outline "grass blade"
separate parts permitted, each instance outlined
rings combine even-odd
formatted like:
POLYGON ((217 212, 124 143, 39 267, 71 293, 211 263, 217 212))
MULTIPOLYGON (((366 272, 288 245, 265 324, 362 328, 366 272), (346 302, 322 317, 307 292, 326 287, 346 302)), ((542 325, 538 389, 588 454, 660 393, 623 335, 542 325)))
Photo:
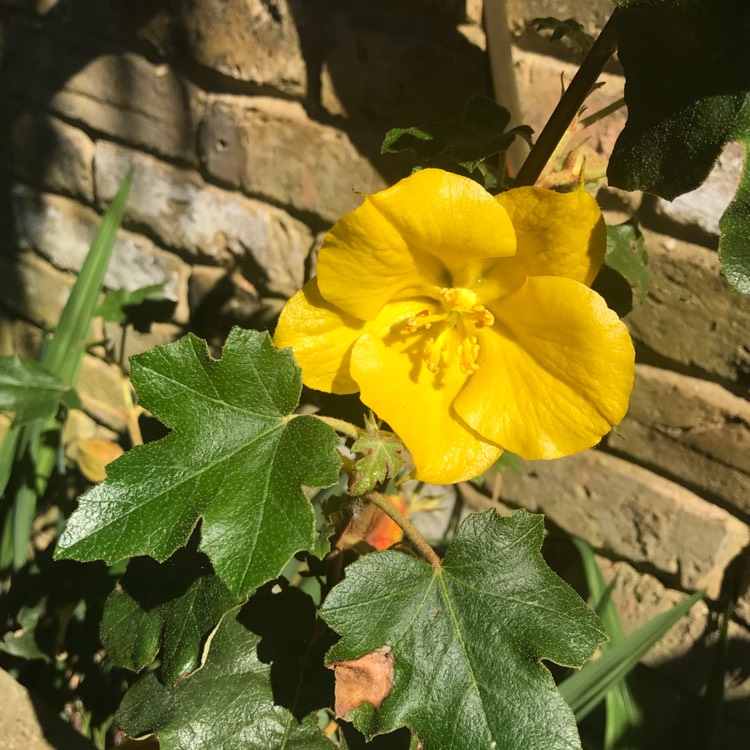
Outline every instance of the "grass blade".
MULTIPOLYGON (((53 335, 40 358, 42 364, 65 384, 74 388, 82 364, 93 318, 125 208, 132 180, 132 172, 129 172, 101 221, 53 335)), ((2 539, 8 541, 7 525, 12 524, 13 566, 17 569, 26 563, 29 538, 36 508, 36 500, 44 494, 58 456, 57 442, 39 438, 51 431, 58 432, 61 426, 56 419, 35 421, 20 430, 13 428, 7 433, 0 452, 0 490, 5 491, 9 482, 13 465, 20 463, 30 465, 33 477, 20 478, 18 489, 12 493, 14 504, 6 516, 2 539), (26 489, 33 488, 33 497, 26 489)), ((5 549, 0 557, 7 559, 8 553, 5 549)))
MULTIPOLYGON (((637 747, 638 742, 637 736, 643 720, 642 713, 624 678, 605 693, 606 712, 605 735, 603 750, 624 750, 637 747)), ((598 613, 605 625, 610 640, 601 647, 605 652, 626 638, 619 615, 611 597, 616 578, 607 584, 595 557, 593 549, 584 540, 573 538, 572 540, 580 555, 588 587, 598 613)))
POLYGON ((92 322, 118 230, 122 220, 132 180, 132 172, 129 172, 101 221, 90 248, 52 338, 41 359, 42 364, 69 386, 74 387, 81 366, 92 322))
POLYGON ((582 720, 604 699, 607 692, 636 666, 641 659, 704 595, 705 591, 698 591, 692 595, 642 626, 637 630, 605 650, 600 657, 588 663, 579 671, 571 675, 559 685, 560 692, 573 710, 578 721, 582 720))

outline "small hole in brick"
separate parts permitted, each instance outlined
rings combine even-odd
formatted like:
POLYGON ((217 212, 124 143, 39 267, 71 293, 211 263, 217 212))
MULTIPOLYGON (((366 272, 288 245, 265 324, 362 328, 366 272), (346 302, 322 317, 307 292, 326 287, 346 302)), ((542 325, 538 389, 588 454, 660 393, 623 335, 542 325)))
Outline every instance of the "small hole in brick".
POLYGON ((226 151, 229 146, 228 141, 222 138, 218 138, 216 143, 216 147, 217 151, 226 151))

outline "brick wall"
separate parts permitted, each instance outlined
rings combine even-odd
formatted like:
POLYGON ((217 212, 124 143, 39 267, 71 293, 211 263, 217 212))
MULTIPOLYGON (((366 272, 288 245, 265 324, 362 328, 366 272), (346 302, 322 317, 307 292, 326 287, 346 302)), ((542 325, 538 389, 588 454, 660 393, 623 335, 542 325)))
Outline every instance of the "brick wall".
MULTIPOLYGON (((358 192, 376 191, 406 173, 403 161, 379 156, 379 143, 387 127, 423 123, 456 115, 471 94, 492 92, 480 0, 421 0, 368 3, 339 0, 112 0, 0 0, 0 165, 3 250, 0 256, 0 350, 33 354, 43 327, 54 326, 99 217, 129 166, 136 167, 132 195, 106 284, 131 288, 164 281, 176 304, 173 318, 129 339, 129 354, 172 339, 190 327, 217 344, 231 325, 264 326, 311 272, 315 249, 330 222, 359 203, 358 192)), ((551 463, 529 462, 521 475, 503 474, 500 498, 506 505, 544 511, 552 526, 583 536, 595 547, 609 576, 618 571, 616 597, 629 630, 697 587, 707 587, 708 599, 648 657, 651 695, 663 706, 682 706, 700 689, 715 632, 717 600, 725 571, 747 565, 750 510, 750 299, 732 292, 720 276, 716 254, 717 222, 739 176, 739 156, 730 146, 705 188, 672 203, 604 188, 601 199, 611 222, 638 211, 657 284, 627 318, 638 350, 637 379, 629 416, 599 449, 551 463)), ((558 99, 561 79, 570 80, 578 59, 563 43, 552 45, 526 28, 535 16, 577 17, 594 33, 612 11, 608 0, 506 0, 521 118, 538 131, 558 99)), ((750 593, 744 594, 731 629, 727 743, 748 730, 750 593)), ((89 419, 76 418, 78 431, 124 428, 112 404, 118 394, 109 368, 87 356, 81 384, 89 419)), ((623 83, 614 60, 588 106, 590 112, 620 97, 623 83)), ((602 153, 610 150, 624 119, 623 110, 597 125, 588 142, 602 153)), ((506 35, 491 29, 489 46, 507 44, 506 35)))

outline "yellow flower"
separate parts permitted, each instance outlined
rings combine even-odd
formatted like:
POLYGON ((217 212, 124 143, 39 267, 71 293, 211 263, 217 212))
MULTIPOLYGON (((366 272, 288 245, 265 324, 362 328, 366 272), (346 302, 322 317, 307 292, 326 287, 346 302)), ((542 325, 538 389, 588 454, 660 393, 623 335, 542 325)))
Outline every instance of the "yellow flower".
POLYGON ((591 447, 624 417, 633 380, 634 352, 627 329, 590 285, 603 263, 606 230, 596 202, 582 190, 567 194, 531 187, 514 189, 495 197, 469 179, 435 169, 425 169, 376 194, 367 196, 361 206, 338 221, 328 233, 319 255, 318 274, 283 309, 275 335, 276 346, 292 348, 308 387, 332 393, 360 393, 361 400, 391 425, 413 455, 417 478, 432 483, 451 483, 479 475, 507 449, 527 459, 554 459, 591 447))

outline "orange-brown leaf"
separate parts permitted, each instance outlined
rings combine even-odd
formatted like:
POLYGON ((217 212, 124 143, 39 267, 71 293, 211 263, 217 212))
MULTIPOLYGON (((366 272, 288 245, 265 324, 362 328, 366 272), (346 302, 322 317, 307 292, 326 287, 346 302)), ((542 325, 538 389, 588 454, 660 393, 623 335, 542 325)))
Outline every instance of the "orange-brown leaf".
POLYGON ((391 646, 385 646, 356 659, 334 662, 328 665, 328 669, 333 669, 335 674, 335 712, 337 718, 343 718, 363 703, 369 703, 376 709, 380 707, 385 699, 393 688, 393 655, 391 646))

